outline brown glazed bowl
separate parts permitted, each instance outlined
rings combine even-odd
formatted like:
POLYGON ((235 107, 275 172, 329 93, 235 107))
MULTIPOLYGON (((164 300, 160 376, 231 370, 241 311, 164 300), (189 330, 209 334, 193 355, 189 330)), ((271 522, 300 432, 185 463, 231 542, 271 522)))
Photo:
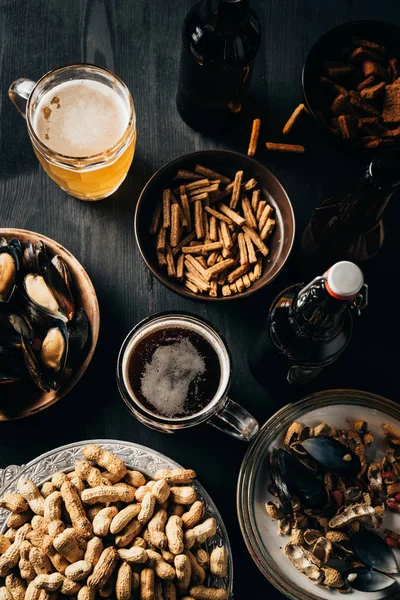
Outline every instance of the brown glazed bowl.
POLYGON ((224 150, 205 150, 186 154, 171 161, 158 170, 151 178, 145 186, 138 200, 135 213, 134 226, 136 239, 140 253, 145 263, 155 277, 163 284, 171 290, 183 296, 196 300, 212 302, 230 301, 247 297, 267 285, 276 277, 283 267, 290 253, 294 239, 295 227, 294 215, 290 201, 286 192, 280 183, 270 171, 256 160, 240 153, 224 150), (271 238, 269 255, 264 258, 263 275, 249 287, 242 292, 232 296, 224 297, 213 297, 194 294, 179 282, 168 278, 165 271, 158 265, 155 248, 154 239, 149 233, 150 224, 157 200, 161 197, 163 189, 170 187, 176 174, 179 169, 192 170, 197 163, 233 177, 236 171, 243 170, 247 179, 254 178, 259 182, 262 195, 270 203, 274 210, 274 217, 276 221, 276 228, 271 238))
MULTIPOLYGON (((308 54, 304 64, 302 75, 302 85, 304 100, 309 111, 322 132, 332 141, 343 147, 355 150, 362 151, 367 154, 374 154, 391 151, 389 147, 386 151, 384 146, 378 149, 366 148, 356 141, 352 140, 346 140, 333 133, 321 117, 320 111, 326 103, 326 97, 323 87, 319 82, 319 78, 323 74, 323 59, 340 60, 340 52, 344 47, 352 45, 351 41, 353 36, 369 40, 386 46, 391 54, 400 60, 400 27, 393 24, 371 20, 345 22, 324 33, 314 44, 308 54)), ((398 149, 397 143, 392 149, 398 149)))
POLYGON ((52 390, 48 393, 42 391, 29 381, 27 383, 19 382, 0 385, 0 421, 6 421, 18 419, 30 416, 47 408, 62 398, 75 386, 86 370, 94 353, 98 339, 100 322, 100 316, 97 298, 93 285, 86 271, 74 256, 61 245, 52 239, 38 233, 22 229, 6 228, 0 228, 0 237, 4 237, 8 240, 19 238, 22 243, 39 239, 43 241, 51 256, 58 254, 64 259, 70 269, 75 289, 74 295, 77 306, 83 308, 89 320, 91 337, 90 346, 85 359, 78 369, 69 376, 64 377, 60 387, 57 391, 52 390))

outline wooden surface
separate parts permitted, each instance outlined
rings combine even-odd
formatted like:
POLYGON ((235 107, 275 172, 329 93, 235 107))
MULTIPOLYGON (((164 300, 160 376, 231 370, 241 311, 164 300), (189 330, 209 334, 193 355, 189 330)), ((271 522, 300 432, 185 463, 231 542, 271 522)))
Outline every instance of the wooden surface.
MULTIPOLYGON (((133 210, 142 186, 158 167, 183 152, 212 147, 247 151, 247 131, 239 132, 224 140, 207 139, 184 125, 175 109, 175 100, 181 24, 192 0, 32 0, 28 2, 0 0, 0 225, 27 228, 52 237, 69 249, 85 266, 96 288, 101 310, 101 328, 98 348, 87 373, 68 396, 41 414, 24 421, 0 424, 0 466, 23 463, 54 447, 85 438, 112 438, 134 441, 154 448, 198 472, 199 478, 220 508, 231 538, 235 564, 235 597, 239 600, 258 590, 257 597, 281 598, 254 566, 242 539, 236 515, 236 481, 246 445, 205 425, 172 437, 156 433, 137 423, 127 412, 115 385, 115 368, 118 349, 131 327, 145 316, 162 310, 183 309, 212 320, 226 338, 233 356, 233 380, 231 394, 263 422, 291 396, 285 390, 275 399, 254 382, 248 370, 246 355, 276 293, 290 283, 302 280, 306 268, 297 250, 299 235, 320 198, 350 187, 363 172, 366 161, 333 148, 307 123, 303 122, 291 139, 307 145, 305 156, 274 155, 261 152, 257 155, 281 181, 293 202, 297 227, 296 244, 286 269, 269 288, 242 302, 212 305, 191 302, 169 292, 151 277, 137 253, 133 233, 133 210), (96 203, 85 203, 67 196, 42 171, 29 143, 26 126, 7 98, 7 87, 15 78, 24 76, 35 79, 56 66, 80 61, 100 64, 116 72, 127 83, 134 97, 138 120, 138 148, 129 176, 115 197, 96 203)), ((261 20, 264 39, 254 76, 253 97, 260 104, 263 121, 262 140, 280 141, 284 122, 301 98, 301 68, 308 49, 321 33, 341 22, 363 18, 378 19, 400 24, 400 4, 394 0, 336 0, 330 3, 313 0, 253 0, 261 20)), ((398 224, 398 195, 391 202, 385 215, 387 240, 379 256, 363 269, 370 288, 370 305, 356 325, 353 340, 345 356, 319 378, 312 389, 348 387, 364 389, 398 400, 397 372, 399 361, 397 306, 394 283, 399 263, 398 224)))

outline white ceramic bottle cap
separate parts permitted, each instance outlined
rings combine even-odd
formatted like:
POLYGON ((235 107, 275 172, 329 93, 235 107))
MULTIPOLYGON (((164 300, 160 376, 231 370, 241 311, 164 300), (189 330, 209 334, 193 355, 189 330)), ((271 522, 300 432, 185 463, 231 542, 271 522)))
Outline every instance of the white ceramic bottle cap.
POLYGON ((329 294, 334 297, 340 299, 348 299, 356 296, 362 287, 364 282, 363 274, 359 267, 350 261, 341 261, 334 264, 327 272, 326 288, 329 294))

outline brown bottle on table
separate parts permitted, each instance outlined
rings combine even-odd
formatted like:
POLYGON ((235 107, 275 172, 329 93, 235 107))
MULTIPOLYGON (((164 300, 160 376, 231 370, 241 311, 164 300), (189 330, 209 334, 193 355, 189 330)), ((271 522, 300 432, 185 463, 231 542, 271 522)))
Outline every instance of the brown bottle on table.
POLYGON ((350 193, 346 195, 332 197, 325 200, 315 210, 303 234, 301 248, 304 255, 315 259, 320 264, 326 265, 338 260, 349 260, 357 263, 368 260, 378 252, 384 242, 384 229, 382 219, 383 213, 392 195, 400 182, 400 155, 385 155, 374 159, 370 163, 364 176, 350 193))
POLYGON ((254 64, 260 43, 260 24, 256 15, 249 6, 250 0, 201 0, 189 11, 184 22, 179 81, 177 96, 177 106, 182 119, 195 129, 204 130, 215 128, 219 129, 234 123, 235 117, 240 113, 248 91, 254 64))

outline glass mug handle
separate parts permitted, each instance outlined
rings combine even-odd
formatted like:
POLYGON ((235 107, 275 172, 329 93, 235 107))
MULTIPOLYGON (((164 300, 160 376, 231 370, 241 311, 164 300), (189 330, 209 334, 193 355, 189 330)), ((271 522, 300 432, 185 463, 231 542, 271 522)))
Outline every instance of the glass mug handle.
POLYGON ((229 398, 227 398, 225 403, 221 410, 213 415, 207 422, 210 425, 234 437, 243 441, 251 441, 257 434, 259 430, 259 425, 255 418, 244 408, 229 398))
POLYGON ((10 86, 8 92, 9 97, 12 102, 16 108, 25 119, 26 117, 26 107, 28 99, 32 91, 36 84, 37 83, 33 81, 25 78, 20 78, 13 82, 10 86))

